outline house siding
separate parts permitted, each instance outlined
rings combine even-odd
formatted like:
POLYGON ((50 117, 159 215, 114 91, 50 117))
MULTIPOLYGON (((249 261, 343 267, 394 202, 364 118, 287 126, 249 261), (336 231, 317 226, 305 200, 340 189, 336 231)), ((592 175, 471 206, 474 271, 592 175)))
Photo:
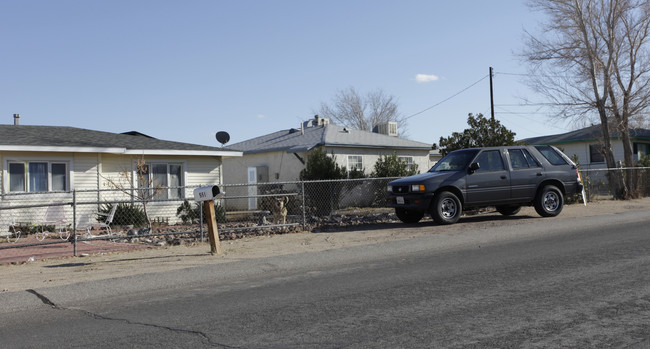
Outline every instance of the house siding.
MULTIPOLYGON (((295 181, 299 180, 300 172, 304 167, 302 163, 294 154, 283 151, 277 151, 254 154, 247 154, 243 157, 239 158, 226 158, 223 160, 224 182, 228 184, 239 184, 248 183, 247 172, 247 167, 253 167, 264 166, 268 168, 269 180, 271 182, 295 181)), ((301 158, 306 161, 305 153, 297 153, 301 158)))
MULTIPOLYGON (((240 158, 224 158, 223 163, 223 180, 225 184, 235 185, 248 183, 248 167, 266 167, 268 170, 268 182, 289 182, 299 180, 300 172, 304 167, 301 161, 292 153, 288 153, 284 151, 278 151, 253 154, 248 154, 240 158)), ((241 199, 232 199, 225 202, 226 207, 230 210, 248 210, 248 200, 243 198, 241 199)), ((249 195, 249 186, 230 186, 227 188, 228 196, 245 196, 249 195)), ((305 153, 297 153, 301 158, 306 160, 305 153)), ((265 182, 265 179, 258 179, 259 184, 265 182)))
POLYGON ((94 190, 99 188, 99 178, 98 176, 101 158, 99 154, 89 153, 76 153, 73 155, 74 163, 72 174, 74 186, 72 188, 77 190, 84 189, 90 189, 94 190))

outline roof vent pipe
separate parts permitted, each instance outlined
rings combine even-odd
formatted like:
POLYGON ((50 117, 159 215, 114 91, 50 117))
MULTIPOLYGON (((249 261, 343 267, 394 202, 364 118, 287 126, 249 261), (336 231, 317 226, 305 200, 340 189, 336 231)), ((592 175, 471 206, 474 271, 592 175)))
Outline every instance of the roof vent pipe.
POLYGON ((20 125, 20 115, 18 114, 13 114, 14 120, 14 125, 20 125))

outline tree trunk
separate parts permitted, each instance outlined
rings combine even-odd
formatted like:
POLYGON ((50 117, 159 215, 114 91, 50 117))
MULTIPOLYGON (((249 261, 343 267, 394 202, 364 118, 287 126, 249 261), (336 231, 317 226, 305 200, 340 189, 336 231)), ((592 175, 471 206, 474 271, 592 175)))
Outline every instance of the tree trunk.
MULTIPOLYGON (((615 160, 611 143, 611 139, 609 131, 609 124, 604 106, 600 102, 598 108, 601 121, 601 129, 603 140, 603 153, 608 169, 613 169, 618 167, 615 160)), ((627 196, 627 192, 622 173, 615 171, 607 171, 608 183, 611 193, 615 199, 625 199, 627 196)))

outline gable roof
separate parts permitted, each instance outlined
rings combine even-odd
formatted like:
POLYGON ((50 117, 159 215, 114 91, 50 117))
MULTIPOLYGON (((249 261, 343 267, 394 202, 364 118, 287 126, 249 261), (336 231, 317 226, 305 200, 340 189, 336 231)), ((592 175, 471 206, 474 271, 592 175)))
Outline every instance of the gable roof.
POLYGON ((5 125, 0 125, 0 151, 30 151, 53 152, 84 152, 151 155, 183 155, 206 156, 242 156, 241 152, 230 149, 155 139, 133 131, 126 134, 121 134, 70 127, 60 126, 5 125))
MULTIPOLYGON (((592 126, 577 130, 561 134, 528 138, 520 140, 523 142, 530 144, 541 144, 548 145, 596 141, 602 139, 602 134, 600 125, 592 125, 592 126)), ((630 129, 630 137, 634 139, 641 139, 650 140, 650 130, 646 129, 630 129)), ((618 131, 612 131, 610 135, 612 139, 619 138, 619 134, 618 131)))
POLYGON ((246 154, 260 153, 278 151, 285 151, 289 153, 305 152, 320 146, 362 148, 427 150, 431 150, 431 145, 426 143, 418 142, 366 131, 354 130, 332 124, 327 124, 320 126, 305 127, 303 131, 295 129, 282 130, 255 138, 230 145, 230 148, 242 151, 246 154))

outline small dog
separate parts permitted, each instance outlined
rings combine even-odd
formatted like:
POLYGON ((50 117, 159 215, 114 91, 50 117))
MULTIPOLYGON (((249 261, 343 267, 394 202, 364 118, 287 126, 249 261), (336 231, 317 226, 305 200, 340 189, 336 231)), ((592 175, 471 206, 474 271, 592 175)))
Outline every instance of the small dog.
POLYGON ((281 197, 274 197, 270 209, 273 215, 274 219, 274 224, 286 224, 286 218, 288 211, 286 206, 289 201, 289 196, 283 196, 281 197))

